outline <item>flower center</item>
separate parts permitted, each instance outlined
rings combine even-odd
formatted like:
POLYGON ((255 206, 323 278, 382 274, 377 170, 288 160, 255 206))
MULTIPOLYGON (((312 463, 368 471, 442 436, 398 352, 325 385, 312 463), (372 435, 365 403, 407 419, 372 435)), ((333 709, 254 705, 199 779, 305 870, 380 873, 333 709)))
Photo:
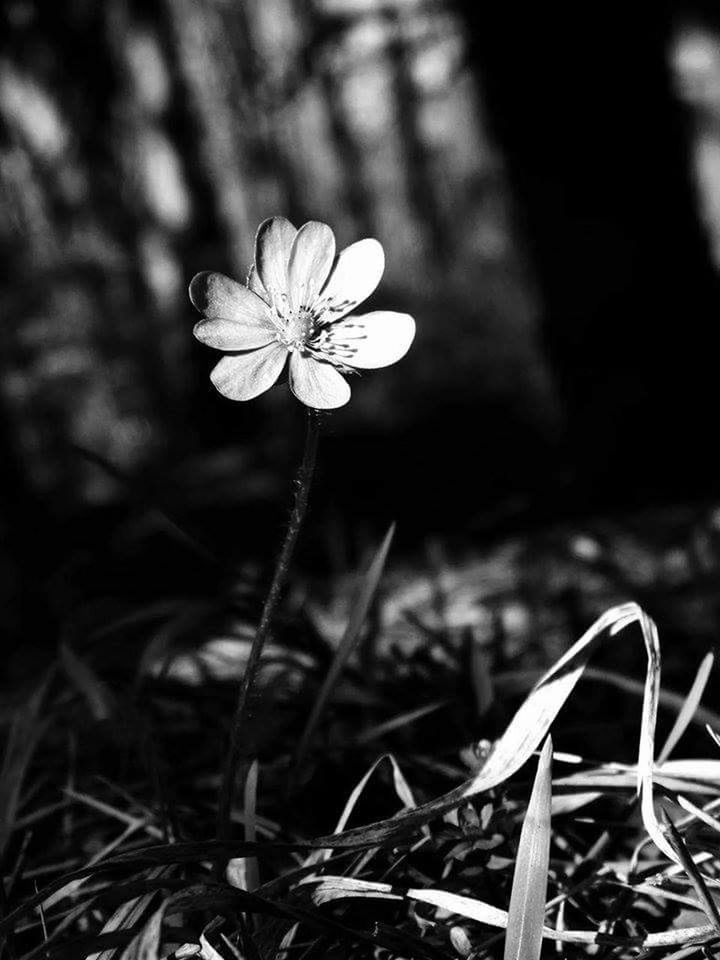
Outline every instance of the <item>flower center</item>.
POLYGON ((288 349, 303 352, 316 333, 316 316, 306 308, 302 308, 285 318, 284 328, 278 332, 278 340, 285 345, 288 349))

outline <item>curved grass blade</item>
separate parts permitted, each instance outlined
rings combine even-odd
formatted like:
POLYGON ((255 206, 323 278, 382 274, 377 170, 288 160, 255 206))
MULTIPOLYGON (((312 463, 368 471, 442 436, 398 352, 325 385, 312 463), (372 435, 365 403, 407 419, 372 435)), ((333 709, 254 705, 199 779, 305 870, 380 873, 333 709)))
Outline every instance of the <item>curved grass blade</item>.
POLYGON ((653 804, 654 743, 660 687, 660 648, 655 624, 636 603, 628 603, 613 608, 604 613, 539 681, 517 711, 483 767, 474 777, 442 796, 403 814, 337 835, 317 838, 318 845, 332 847, 357 843, 376 845, 417 830, 420 826, 458 806, 464 800, 503 783, 523 766, 540 744, 582 675, 589 659, 606 632, 612 638, 629 625, 637 623, 640 627, 647 658, 647 662, 637 766, 637 785, 643 822, 654 843, 671 860, 676 861, 676 855, 657 820, 653 804))
MULTIPOLYGON (((642 697, 644 693, 644 683, 611 670, 588 666, 583 674, 586 679, 598 682, 632 695, 642 697)), ((544 675, 543 670, 534 669, 530 670, 515 670, 498 673, 493 677, 498 688, 505 694, 519 693, 532 688, 544 675)), ((666 687, 659 692, 659 703, 677 714, 682 710, 686 697, 674 690, 666 687)), ((720 727, 720 714, 703 706, 699 706, 690 721, 698 726, 715 725, 720 727)))
POLYGON ((508 930, 505 942, 504 960, 539 960, 542 946, 549 862, 551 813, 552 740, 548 735, 541 754, 530 800, 521 832, 508 912, 508 930))

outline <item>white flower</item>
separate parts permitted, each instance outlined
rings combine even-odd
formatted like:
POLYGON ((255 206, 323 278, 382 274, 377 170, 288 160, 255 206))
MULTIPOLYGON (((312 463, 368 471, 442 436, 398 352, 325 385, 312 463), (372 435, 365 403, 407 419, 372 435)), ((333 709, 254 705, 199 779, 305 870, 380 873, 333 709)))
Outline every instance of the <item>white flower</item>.
POLYGON ((409 314, 379 311, 357 316, 349 313, 376 289, 384 269, 384 252, 378 240, 362 239, 335 256, 335 239, 331 228, 320 222, 308 222, 297 231, 287 219, 278 217, 263 221, 257 232, 254 263, 245 286, 219 273, 205 272, 195 275, 188 289, 191 302, 205 317, 195 325, 194 334, 204 344, 227 353, 213 369, 210 379, 221 394, 233 400, 250 400, 270 388, 280 376, 289 356, 289 382, 291 390, 302 403, 317 410, 341 407, 350 399, 350 388, 341 372, 384 367, 399 360, 408 350, 415 335, 415 322, 409 314))

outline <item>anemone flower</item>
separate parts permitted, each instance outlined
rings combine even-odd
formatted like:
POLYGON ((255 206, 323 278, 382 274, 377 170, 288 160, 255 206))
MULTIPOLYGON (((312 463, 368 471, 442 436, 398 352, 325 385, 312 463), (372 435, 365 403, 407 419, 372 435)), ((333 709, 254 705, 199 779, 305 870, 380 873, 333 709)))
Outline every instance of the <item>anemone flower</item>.
POLYGON ((254 263, 245 286, 218 272, 201 272, 194 277, 189 288, 190 300, 203 317, 193 329, 197 340, 226 354, 211 372, 211 381, 220 393, 232 400, 249 400, 268 390, 280 377, 289 358, 289 386, 296 398, 312 409, 333 409, 348 403, 351 391, 343 374, 387 366, 399 360, 408 350, 415 335, 415 321, 407 314, 382 310, 356 316, 351 312, 376 289, 384 269, 384 249, 376 239, 364 239, 350 245, 336 257, 335 236, 328 225, 309 221, 298 230, 285 218, 277 217, 263 221, 257 232, 254 263))

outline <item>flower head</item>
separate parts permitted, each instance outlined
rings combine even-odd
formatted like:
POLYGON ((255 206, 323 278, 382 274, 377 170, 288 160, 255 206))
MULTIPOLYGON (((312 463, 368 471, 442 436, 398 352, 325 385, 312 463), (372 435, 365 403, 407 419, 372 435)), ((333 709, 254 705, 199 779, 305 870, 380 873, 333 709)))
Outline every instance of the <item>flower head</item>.
POLYGON ((388 366, 403 357, 414 339, 415 323, 410 315, 383 310, 357 316, 350 312, 376 289, 385 267, 382 245, 374 239, 359 240, 336 256, 334 232, 324 223, 308 222, 298 230, 285 218, 278 217, 263 221, 257 232, 254 263, 245 286, 220 273, 204 272, 196 275, 189 286, 189 298, 204 318, 195 325, 194 334, 204 344, 227 353, 214 368, 210 378, 218 391, 232 400, 250 400, 267 390, 278 380, 289 358, 289 382, 291 390, 302 403, 317 410, 341 407, 350 399, 350 388, 342 373, 388 366))

